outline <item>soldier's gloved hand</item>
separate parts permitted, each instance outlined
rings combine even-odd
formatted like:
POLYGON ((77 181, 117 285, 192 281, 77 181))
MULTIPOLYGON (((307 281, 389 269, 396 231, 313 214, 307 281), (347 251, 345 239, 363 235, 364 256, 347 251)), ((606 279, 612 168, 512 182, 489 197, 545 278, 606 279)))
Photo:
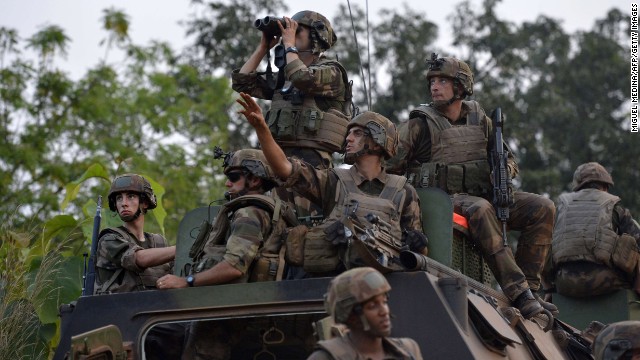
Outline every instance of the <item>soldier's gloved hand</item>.
POLYGON ((327 227, 324 231, 327 236, 327 239, 335 245, 341 244, 343 243, 347 243, 348 239, 351 235, 350 232, 341 221, 335 221, 334 223, 327 227))
POLYGON ((423 253, 428 247, 428 239, 426 235, 419 231, 415 230, 404 230, 402 237, 402 242, 409 247, 409 251, 410 250, 417 253, 423 253))

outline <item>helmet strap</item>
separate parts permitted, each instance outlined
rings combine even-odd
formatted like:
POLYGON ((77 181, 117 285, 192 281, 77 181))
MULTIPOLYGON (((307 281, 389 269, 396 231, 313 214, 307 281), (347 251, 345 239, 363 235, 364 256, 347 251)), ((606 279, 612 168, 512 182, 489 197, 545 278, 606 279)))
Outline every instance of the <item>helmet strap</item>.
POLYGON ((131 222, 135 220, 142 214, 142 210, 140 206, 139 205, 138 209, 135 214, 130 216, 124 217, 118 212, 118 214, 120 218, 123 222, 131 222))

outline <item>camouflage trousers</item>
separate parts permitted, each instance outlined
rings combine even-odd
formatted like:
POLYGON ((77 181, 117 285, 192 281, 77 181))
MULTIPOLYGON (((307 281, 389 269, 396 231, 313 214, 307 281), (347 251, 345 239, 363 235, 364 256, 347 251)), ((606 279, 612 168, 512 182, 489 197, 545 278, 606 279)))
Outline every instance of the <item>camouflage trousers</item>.
POLYGON ((573 297, 586 297, 607 294, 623 288, 631 288, 636 274, 626 274, 621 271, 612 268, 605 265, 587 261, 573 261, 559 264, 555 276, 555 281, 556 291, 560 294, 573 297))
POLYGON ((504 293, 512 300, 528 289, 536 292, 540 287, 540 274, 544 266, 545 260, 550 247, 555 214, 555 207, 552 201, 536 194, 521 192, 514 192, 514 202, 509 208, 509 219, 507 223, 508 230, 516 230, 520 232, 516 253, 514 257, 511 247, 504 245, 502 237, 502 224, 497 218, 495 210, 492 204, 484 198, 463 194, 457 194, 453 196, 454 211, 465 216, 468 220, 470 234, 473 241, 478 244, 483 255, 504 293))

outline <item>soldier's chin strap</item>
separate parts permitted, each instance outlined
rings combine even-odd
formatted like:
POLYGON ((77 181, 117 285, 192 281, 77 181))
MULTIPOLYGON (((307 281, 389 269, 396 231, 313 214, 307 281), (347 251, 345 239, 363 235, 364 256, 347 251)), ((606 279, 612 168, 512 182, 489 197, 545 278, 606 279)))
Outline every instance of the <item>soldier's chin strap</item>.
POLYGON ((137 219, 142 213, 140 206, 139 205, 138 209, 134 215, 123 217, 125 216, 120 215, 119 211, 118 214, 120 218, 123 222, 131 222, 137 219))
POLYGON ((454 83, 456 85, 455 88, 455 94, 448 100, 443 100, 433 101, 432 104, 435 108, 441 109, 448 106, 452 104, 457 100, 459 99, 463 100, 465 98, 464 97, 460 95, 459 83, 456 79, 454 83))

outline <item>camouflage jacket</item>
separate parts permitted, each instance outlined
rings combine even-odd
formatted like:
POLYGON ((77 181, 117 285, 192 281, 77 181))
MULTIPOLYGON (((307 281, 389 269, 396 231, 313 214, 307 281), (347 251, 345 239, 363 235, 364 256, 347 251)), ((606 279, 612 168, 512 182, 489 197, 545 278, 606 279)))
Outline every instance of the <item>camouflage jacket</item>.
POLYGON ((166 247, 167 243, 165 238, 158 234, 144 233, 145 241, 140 241, 123 226, 116 228, 108 228, 101 231, 98 242, 98 253, 96 263, 96 283, 94 288, 95 294, 106 293, 113 293, 137 291, 155 288, 156 279, 172 272, 173 261, 168 263, 148 268, 142 268, 137 265, 135 259, 135 253, 140 250, 154 248, 166 247))
MULTIPOLYGON (((319 341, 314 352, 310 356, 307 360, 364 360, 369 359, 362 355, 354 348, 353 344, 349 339, 347 334, 345 336, 333 338, 329 340, 319 341)), ((383 338, 382 340, 385 353, 384 359, 393 360, 422 360, 422 355, 419 346, 413 339, 407 338, 383 338)))
MULTIPOLYGON (((332 107, 341 109, 346 93, 346 85, 343 79, 342 73, 338 66, 329 62, 325 62, 326 57, 322 57, 307 67, 299 58, 287 64, 284 69, 286 80, 291 82, 294 87, 302 91, 306 94, 316 97, 316 102, 321 109, 326 110, 332 107)), ((264 75, 260 75, 255 71, 248 74, 243 74, 239 73, 239 68, 232 71, 232 87, 235 91, 247 93, 254 97, 269 100, 273 99, 274 91, 269 86, 264 75)))
MULTIPOLYGON (((285 181, 284 186, 291 188, 315 204, 322 205, 323 213, 327 214, 331 213, 336 204, 336 189, 338 189, 338 177, 333 170, 319 170, 302 161, 295 158, 288 158, 294 167, 291 176, 285 181)), ((422 231, 421 214, 419 200, 416 190, 409 184, 405 184, 403 190, 406 194, 404 202, 399 210, 400 216, 400 226, 402 230, 415 230, 422 231)), ((357 188, 366 194, 373 196, 379 196, 384 188, 387 181, 387 173, 383 170, 377 178, 370 180, 365 179, 358 171, 356 164, 350 168, 356 183, 357 188)))
MULTIPOLYGON (((432 150, 431 137, 429 126, 423 117, 411 117, 407 122, 403 123, 399 126, 399 142, 396 156, 388 160, 385 165, 387 170, 391 173, 398 174, 405 174, 408 168, 413 167, 419 167, 420 165, 431 161, 432 150)), ((485 115, 480 118, 480 124, 485 127, 485 133, 488 137, 488 144, 487 151, 493 148, 495 139, 493 133, 491 119, 485 115)), ((468 101, 462 103, 460 118, 450 123, 454 126, 466 126, 471 109, 468 101)), ((519 170, 513 154, 509 152, 508 166, 509 166, 512 178, 516 177, 519 170)))

